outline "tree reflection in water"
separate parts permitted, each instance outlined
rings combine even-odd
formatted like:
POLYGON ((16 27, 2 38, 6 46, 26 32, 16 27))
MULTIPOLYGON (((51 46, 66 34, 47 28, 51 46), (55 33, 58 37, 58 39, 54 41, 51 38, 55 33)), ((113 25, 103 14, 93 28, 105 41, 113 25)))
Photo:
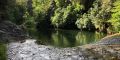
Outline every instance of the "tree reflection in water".
POLYGON ((74 30, 48 30, 46 31, 39 31, 39 34, 37 31, 37 35, 34 37, 37 39, 37 43, 40 44, 50 45, 58 47, 73 47, 82 45, 96 42, 105 36, 107 35, 103 33, 93 32, 80 31, 74 30))
POLYGON ((97 32, 89 32, 81 31, 83 32, 78 32, 78 34, 76 36, 76 45, 84 45, 85 44, 94 43, 98 41, 105 36, 106 36, 106 34, 97 32))

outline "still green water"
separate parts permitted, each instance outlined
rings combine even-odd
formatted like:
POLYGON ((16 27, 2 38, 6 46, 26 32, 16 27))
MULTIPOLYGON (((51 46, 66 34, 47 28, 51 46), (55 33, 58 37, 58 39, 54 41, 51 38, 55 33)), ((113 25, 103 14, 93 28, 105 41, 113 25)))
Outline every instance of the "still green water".
POLYGON ((33 38, 37 40, 36 43, 45 45, 49 45, 57 47, 72 47, 79 46, 87 44, 94 43, 98 41, 102 38, 106 36, 106 34, 102 33, 94 32, 90 32, 75 30, 41 30, 43 31, 35 32, 33 33, 32 31, 31 36, 32 34, 33 38))

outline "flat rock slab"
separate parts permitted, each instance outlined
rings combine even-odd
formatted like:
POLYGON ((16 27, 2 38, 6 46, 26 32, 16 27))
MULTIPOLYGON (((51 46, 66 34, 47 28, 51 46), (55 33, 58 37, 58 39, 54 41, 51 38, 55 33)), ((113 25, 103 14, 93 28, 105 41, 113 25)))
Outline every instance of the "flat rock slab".
POLYGON ((8 56, 8 60, 120 60, 120 45, 116 46, 116 48, 111 47, 113 46, 97 45, 87 45, 75 47, 69 48, 58 48, 50 46, 39 45, 35 43, 36 41, 37 40, 29 39, 27 40, 23 43, 16 42, 12 43, 9 43, 8 46, 8 52, 7 50, 8 56))

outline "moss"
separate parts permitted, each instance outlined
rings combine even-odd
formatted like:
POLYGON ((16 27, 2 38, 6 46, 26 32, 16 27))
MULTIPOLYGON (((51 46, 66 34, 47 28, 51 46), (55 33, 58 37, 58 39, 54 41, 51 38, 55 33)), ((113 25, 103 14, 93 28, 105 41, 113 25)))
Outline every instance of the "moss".
POLYGON ((1 44, 0 42, 0 60, 7 60, 6 49, 6 44, 1 44))

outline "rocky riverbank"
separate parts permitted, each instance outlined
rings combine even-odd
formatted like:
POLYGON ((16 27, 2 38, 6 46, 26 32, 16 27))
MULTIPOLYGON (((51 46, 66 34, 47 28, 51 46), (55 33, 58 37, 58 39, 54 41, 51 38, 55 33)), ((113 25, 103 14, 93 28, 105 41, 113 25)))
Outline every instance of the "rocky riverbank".
POLYGON ((81 46, 70 48, 58 48, 49 46, 39 45, 38 45, 34 42, 37 40, 28 39, 30 40, 26 40, 26 42, 22 43, 10 43, 8 46, 8 60, 120 60, 120 45, 99 45, 93 44, 81 46))

